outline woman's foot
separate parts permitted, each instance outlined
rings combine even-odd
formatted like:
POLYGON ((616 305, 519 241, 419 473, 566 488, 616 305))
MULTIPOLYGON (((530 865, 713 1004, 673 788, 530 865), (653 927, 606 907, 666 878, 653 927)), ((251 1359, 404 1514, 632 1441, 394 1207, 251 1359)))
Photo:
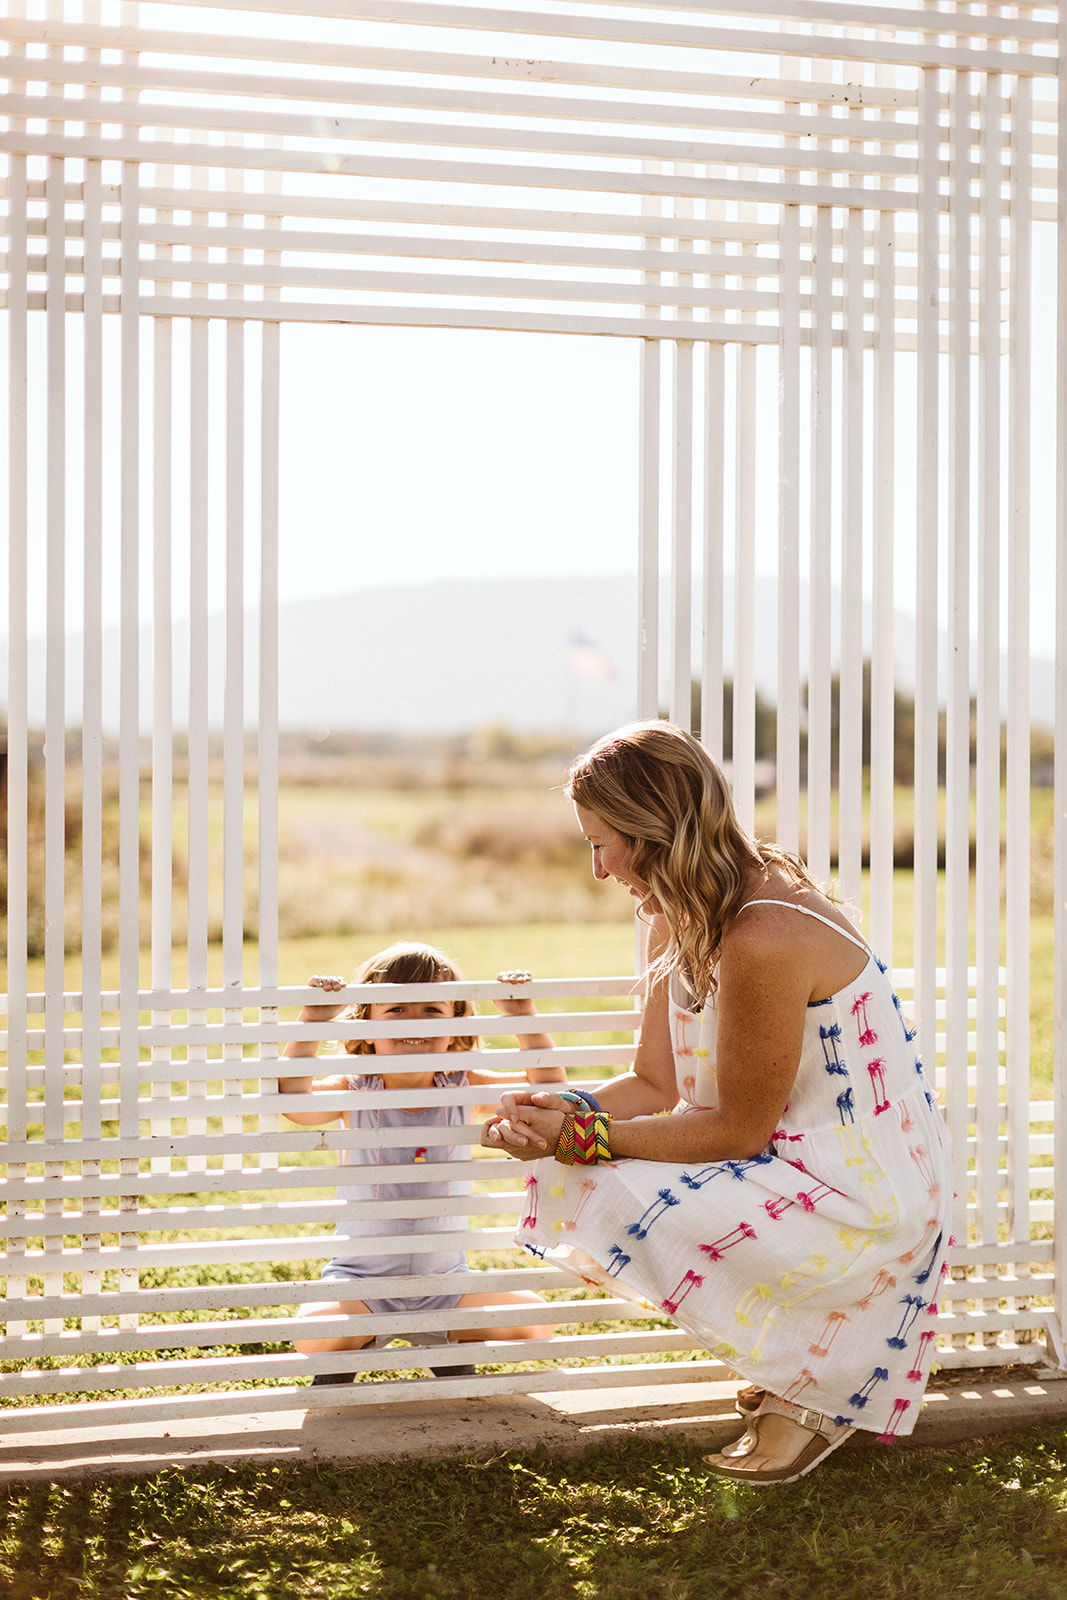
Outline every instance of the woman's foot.
POLYGON ((745 1434, 722 1451, 704 1458, 716 1475, 757 1484, 791 1483, 813 1470, 825 1456, 847 1440, 851 1433, 850 1425, 836 1423, 818 1412, 766 1395, 758 1410, 751 1415, 745 1434))

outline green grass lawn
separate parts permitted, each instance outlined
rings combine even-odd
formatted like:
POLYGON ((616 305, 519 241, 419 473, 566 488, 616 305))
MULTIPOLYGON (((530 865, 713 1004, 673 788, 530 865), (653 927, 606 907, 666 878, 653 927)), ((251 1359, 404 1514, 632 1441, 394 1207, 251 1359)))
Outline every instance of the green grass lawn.
POLYGON ((0 1583, 12 1600, 363 1600, 788 1600, 1067 1600, 1067 1429, 1051 1425, 1016 1436, 941 1449, 873 1448, 840 1453, 812 1476, 786 1488, 762 1489, 717 1482, 708 1472, 695 1443, 631 1440, 590 1447, 579 1460, 509 1452, 487 1461, 383 1462, 348 1470, 247 1465, 163 1472, 151 1477, 15 1487, 0 1491, 0 1583))

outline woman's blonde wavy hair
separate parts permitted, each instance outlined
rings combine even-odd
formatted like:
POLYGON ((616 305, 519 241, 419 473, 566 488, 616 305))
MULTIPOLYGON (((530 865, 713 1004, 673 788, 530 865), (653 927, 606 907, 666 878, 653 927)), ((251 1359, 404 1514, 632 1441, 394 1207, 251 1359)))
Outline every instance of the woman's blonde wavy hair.
POLYGON ((630 724, 600 739, 571 765, 563 788, 568 797, 595 814, 625 839, 631 851, 630 866, 661 906, 670 932, 669 946, 652 970, 652 978, 661 979, 680 966, 698 998, 715 992, 715 969, 724 928, 741 907, 745 875, 752 867, 780 865, 798 886, 818 888, 801 862, 775 846, 752 839, 740 826, 725 776, 699 742, 673 723, 656 720, 630 724))
MULTIPOLYGON (((398 942, 367 959, 353 975, 352 984, 382 984, 456 982, 464 981, 464 974, 444 952, 430 945, 416 942, 398 942)), ((373 1041, 366 1039, 346 1039, 343 1047, 348 1054, 361 1055, 373 1053, 373 1041)), ((448 1051, 468 1051, 480 1047, 477 1036, 455 1036, 450 1041, 448 1051)), ((370 1003, 361 1003, 347 1008, 341 1015, 347 1020, 369 1020, 370 1003)), ((475 1011, 471 1002, 461 999, 453 1002, 455 1017, 473 1016, 475 1011)))

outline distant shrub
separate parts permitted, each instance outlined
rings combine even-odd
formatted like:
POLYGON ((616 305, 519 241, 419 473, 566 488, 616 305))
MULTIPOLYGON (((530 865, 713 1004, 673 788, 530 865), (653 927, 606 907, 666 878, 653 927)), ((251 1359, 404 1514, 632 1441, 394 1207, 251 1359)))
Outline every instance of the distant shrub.
POLYGON ((415 838, 419 847, 462 859, 478 859, 514 865, 571 868, 588 858, 588 846, 578 830, 569 806, 555 803, 551 808, 520 804, 482 808, 463 807, 433 815, 423 825, 415 838))

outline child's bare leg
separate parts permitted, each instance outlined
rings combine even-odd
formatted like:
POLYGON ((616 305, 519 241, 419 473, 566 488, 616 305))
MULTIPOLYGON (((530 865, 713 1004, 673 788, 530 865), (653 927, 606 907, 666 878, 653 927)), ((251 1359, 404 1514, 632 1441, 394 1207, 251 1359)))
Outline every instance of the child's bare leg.
MULTIPOLYGON (((335 1335, 321 1338, 294 1338, 293 1343, 297 1352, 307 1354, 347 1350, 358 1350, 372 1342, 373 1334, 365 1337, 335 1335)), ((307 1320, 334 1315, 369 1314, 369 1308, 361 1301, 337 1301, 302 1305, 298 1310, 298 1320, 307 1320)))
MULTIPOLYGON (((486 1340, 503 1340, 548 1339, 554 1333, 554 1324, 524 1323, 513 1327, 497 1325, 488 1328, 453 1330, 449 1332, 449 1341, 468 1342, 486 1340)), ((462 1296, 458 1302, 460 1309, 481 1306, 520 1306, 525 1309, 544 1308, 545 1303, 541 1296, 531 1291, 473 1293, 462 1296)))

